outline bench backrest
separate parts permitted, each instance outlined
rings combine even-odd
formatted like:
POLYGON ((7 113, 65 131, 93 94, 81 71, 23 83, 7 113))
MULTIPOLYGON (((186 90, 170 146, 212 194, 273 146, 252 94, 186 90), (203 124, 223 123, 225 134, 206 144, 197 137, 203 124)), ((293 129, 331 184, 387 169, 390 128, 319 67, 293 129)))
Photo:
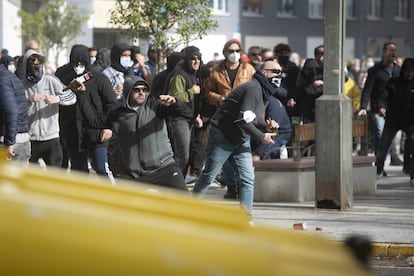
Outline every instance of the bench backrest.
MULTIPOLYGON (((352 137, 361 137, 361 146, 360 155, 368 155, 368 125, 366 116, 362 116, 353 120, 352 125, 352 137)), ((292 125, 292 141, 294 145, 303 142, 311 141, 315 140, 316 124, 314 123, 305 123, 307 124, 292 125)))

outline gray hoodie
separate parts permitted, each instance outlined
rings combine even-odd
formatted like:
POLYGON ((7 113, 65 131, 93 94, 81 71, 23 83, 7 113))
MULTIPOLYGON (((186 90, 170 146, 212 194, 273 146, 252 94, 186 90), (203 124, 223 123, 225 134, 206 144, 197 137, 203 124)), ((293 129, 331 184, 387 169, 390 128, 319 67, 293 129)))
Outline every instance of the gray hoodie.
POLYGON ((30 69, 27 68, 27 62, 30 56, 35 54, 42 56, 41 54, 33 50, 28 50, 23 57, 23 71, 26 75, 22 81, 25 88, 26 98, 29 99, 29 97, 36 94, 40 94, 45 97, 50 95, 59 97, 58 103, 48 104, 43 100, 36 102, 29 102, 28 119, 30 130, 30 139, 37 141, 44 141, 60 137, 59 136, 59 105, 72 105, 76 103, 76 95, 71 91, 63 92, 63 84, 54 76, 44 74, 44 66, 41 66, 40 74, 37 81, 30 80, 30 69))

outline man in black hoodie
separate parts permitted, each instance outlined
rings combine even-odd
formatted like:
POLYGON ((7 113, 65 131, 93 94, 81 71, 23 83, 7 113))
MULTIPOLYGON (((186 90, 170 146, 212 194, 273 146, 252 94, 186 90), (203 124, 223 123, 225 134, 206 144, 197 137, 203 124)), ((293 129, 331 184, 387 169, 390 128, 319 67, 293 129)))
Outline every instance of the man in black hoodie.
POLYGON ((398 77, 389 80, 379 98, 377 103, 379 108, 378 112, 385 118, 385 123, 378 149, 376 153, 376 159, 377 173, 380 177, 383 173, 384 162, 390 146, 395 135, 399 130, 403 130, 406 134, 406 146, 404 152, 404 162, 406 171, 410 174, 410 185, 414 187, 414 162, 412 161, 414 140, 414 58, 406 58, 403 63, 398 77))
MULTIPOLYGON (((77 90, 73 91, 76 95, 77 99, 77 104, 60 110, 60 114, 61 136, 66 147, 71 164, 71 169, 80 171, 89 172, 88 165, 88 158, 89 158, 95 171, 101 175, 106 175, 113 184, 114 180, 108 165, 108 141, 112 135, 108 119, 109 112, 117 107, 116 99, 109 81, 102 73, 94 72, 91 80, 81 85, 77 90)), ((55 75, 67 86, 73 79, 86 73, 90 68, 90 63, 88 47, 84 45, 74 45, 71 50, 69 63, 57 69, 55 75)))
POLYGON ((184 176, 186 175, 190 153, 190 146, 191 130, 193 126, 193 121, 199 111, 194 110, 194 95, 199 94, 201 90, 197 74, 201 64, 201 54, 198 48, 193 46, 190 46, 184 49, 184 61, 182 66, 178 66, 171 74, 170 80, 168 84, 168 90, 170 95, 183 102, 186 104, 188 116, 184 116, 172 117, 170 120, 170 133, 173 145, 175 155, 174 157, 180 166, 184 176))
POLYGON ((202 195, 206 193, 208 186, 212 183, 224 164, 229 159, 234 164, 240 179, 240 203, 246 210, 249 216, 252 217, 253 205, 254 183, 254 171, 250 141, 250 137, 264 144, 274 143, 272 137, 277 134, 273 132, 276 126, 276 122, 272 120, 265 120, 265 104, 274 92, 275 88, 273 82, 277 63, 272 60, 263 63, 260 70, 257 70, 252 81, 243 84, 234 89, 222 103, 211 120, 211 127, 206 148, 206 160, 204 168, 194 187, 194 193, 202 195), (255 114, 254 118, 245 118, 246 114, 255 114))

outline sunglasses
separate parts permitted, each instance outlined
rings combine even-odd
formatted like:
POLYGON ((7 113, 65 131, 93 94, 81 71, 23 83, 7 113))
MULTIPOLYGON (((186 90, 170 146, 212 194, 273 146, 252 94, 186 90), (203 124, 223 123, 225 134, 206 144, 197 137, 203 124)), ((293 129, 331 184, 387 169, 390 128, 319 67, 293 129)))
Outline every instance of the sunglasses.
POLYGON ((259 56, 261 54, 259 53, 252 53, 249 55, 254 56, 259 56))
POLYGON ((134 87, 132 90, 132 92, 139 93, 137 92, 141 92, 145 93, 149 91, 148 90, 146 87, 141 88, 143 87, 134 87))
POLYGON ((265 69, 263 70, 269 71, 273 72, 271 73, 279 74, 283 71, 279 69, 265 69))
POLYGON ((192 59, 190 60, 194 61, 199 60, 200 62, 201 58, 197 56, 195 56, 190 58, 192 59))
POLYGON ((238 53, 242 50, 238 49, 228 49, 227 51, 230 53, 235 53, 236 52, 238 53))

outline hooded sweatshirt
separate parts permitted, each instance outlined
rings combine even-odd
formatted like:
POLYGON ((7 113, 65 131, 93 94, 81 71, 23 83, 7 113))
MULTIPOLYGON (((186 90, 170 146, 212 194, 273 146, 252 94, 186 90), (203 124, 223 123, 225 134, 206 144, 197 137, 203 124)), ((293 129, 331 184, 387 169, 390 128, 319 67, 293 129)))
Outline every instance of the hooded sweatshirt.
POLYGON ((111 65, 103 70, 102 72, 110 81, 114 90, 117 85, 123 85, 126 76, 134 74, 131 68, 126 68, 121 65, 120 60, 121 56, 124 51, 128 50, 132 51, 130 46, 124 43, 118 42, 120 43, 115 43, 111 49, 110 57, 111 65))
POLYGON ((40 73, 35 81, 31 76, 31 70, 28 63, 29 57, 35 54, 42 56, 41 54, 33 50, 28 50, 23 57, 23 72, 25 72, 25 77, 22 81, 25 88, 26 99, 35 94, 40 94, 46 96, 50 95, 59 97, 59 103, 51 104, 47 104, 44 100, 30 103, 28 113, 28 119, 30 130, 31 140, 40 141, 44 141, 60 137, 59 136, 59 105, 72 105, 76 103, 76 95, 71 91, 63 92, 63 85, 55 76, 44 74, 44 65, 41 66, 40 73))
POLYGON ((113 122, 113 128, 118 137, 121 150, 122 162, 129 174, 135 178, 154 172, 171 163, 175 162, 173 157, 174 155, 168 135, 165 118, 170 115, 179 114, 183 109, 184 104, 179 101, 169 107, 159 104, 158 99, 151 97, 147 94, 145 102, 137 109, 130 106, 128 99, 133 87, 138 84, 143 84, 149 89, 148 83, 140 77, 133 76, 126 78, 123 89, 124 95, 126 100, 124 106, 120 107, 111 114, 111 118, 113 122))
POLYGON ((386 125, 390 126, 397 129, 402 129, 414 126, 414 79, 410 80, 404 76, 405 72, 414 71, 414 58, 405 58, 400 70, 399 77, 393 78, 388 81, 378 102, 379 108, 386 108, 386 125))

